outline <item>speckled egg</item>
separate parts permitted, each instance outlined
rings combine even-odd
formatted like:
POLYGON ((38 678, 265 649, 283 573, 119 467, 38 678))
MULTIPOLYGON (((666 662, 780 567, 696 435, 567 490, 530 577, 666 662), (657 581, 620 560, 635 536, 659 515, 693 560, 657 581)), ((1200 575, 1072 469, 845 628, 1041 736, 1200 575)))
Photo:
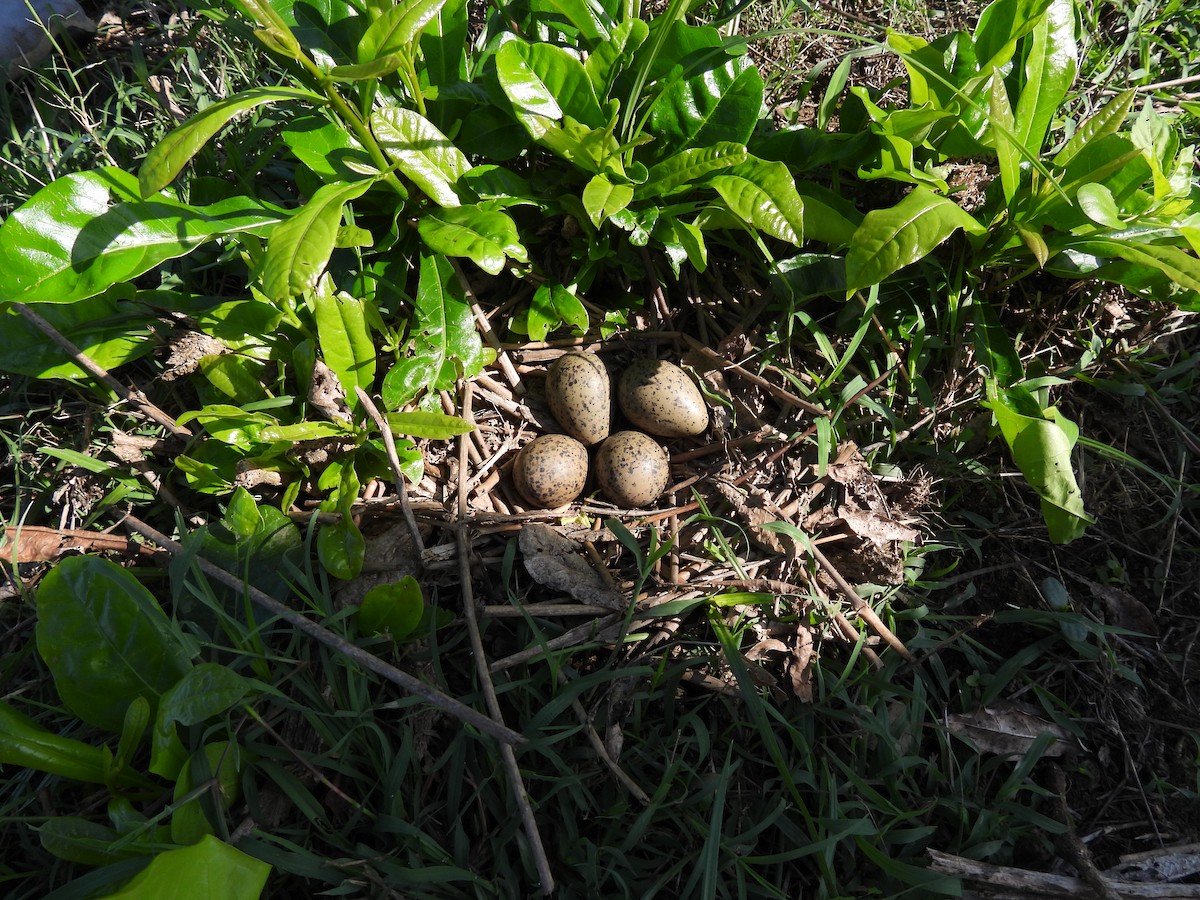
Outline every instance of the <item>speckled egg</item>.
POLYGON ((582 443, 568 435, 552 434, 538 437, 520 450, 513 464, 513 480, 520 494, 531 505, 544 508, 555 508, 571 502, 582 492, 588 473, 588 453, 582 443))
POLYGON ((613 434, 599 447, 596 458, 596 479, 603 493, 614 503, 623 508, 640 508, 652 503, 666 487, 669 475, 669 463, 666 451, 651 437, 639 431, 622 431, 613 434))
POLYGON ((700 391, 692 380, 681 368, 665 361, 654 359, 639 359, 632 363, 621 377, 618 395, 620 407, 631 423, 648 432, 665 437, 686 437, 700 435, 708 426, 708 411, 700 391))
POLYGON ((611 415, 611 387, 608 372, 598 356, 588 353, 570 353, 562 356, 549 367, 546 380, 546 398, 552 414, 563 430, 587 446, 599 443, 609 435, 611 415))

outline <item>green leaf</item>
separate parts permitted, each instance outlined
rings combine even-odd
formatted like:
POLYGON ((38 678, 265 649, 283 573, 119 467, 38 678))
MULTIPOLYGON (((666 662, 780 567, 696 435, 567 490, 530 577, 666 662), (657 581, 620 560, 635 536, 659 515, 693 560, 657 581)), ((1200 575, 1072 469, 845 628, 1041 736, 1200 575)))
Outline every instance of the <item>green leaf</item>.
POLYGON ((978 221, 950 200, 919 186, 895 206, 868 213, 856 231, 846 258, 847 291, 852 292, 880 283, 898 270, 923 258, 960 228, 974 234, 983 234, 986 230, 978 221))
POLYGON ((120 891, 106 896, 103 900, 141 900, 148 897, 170 897, 176 900, 257 900, 264 888, 271 870, 270 865, 246 854, 210 835, 206 835, 195 845, 160 853, 120 891))
POLYGON ((122 729, 126 708, 135 697, 144 696, 154 710, 162 694, 191 668, 184 642, 149 591, 127 570, 98 557, 81 556, 65 559, 46 576, 38 590, 37 649, 50 670, 60 697, 73 713, 88 723, 118 733, 122 729))
POLYGON ((1116 133, 1122 126, 1131 109, 1137 94, 1136 90, 1129 89, 1112 98, 1092 116, 1080 125, 1052 161, 1056 167, 1065 168, 1083 149, 1099 139, 1116 133))
POLYGON ((803 202, 796 190, 795 183, 786 165, 752 158, 727 173, 713 176, 711 183, 734 214, 748 224, 779 239, 799 246, 803 240, 803 202))
POLYGON ((1081 210, 1094 222, 1108 228, 1118 229, 1123 226, 1120 216, 1120 212, 1111 191, 1102 184, 1089 183, 1080 186, 1076 193, 1077 201, 1081 210))
POLYGON ((974 36, 974 41, 979 71, 987 73, 990 69, 1003 67, 1011 60, 1018 40, 1034 29, 1040 21, 1045 11, 1054 0, 994 0, 980 15, 974 36))
MULTIPOLYGON (((1191 291, 1200 291, 1200 260, 1175 246, 1148 244, 1110 238, 1092 238, 1070 241, 1068 245, 1072 250, 1104 257, 1124 259, 1132 263, 1159 270, 1179 285, 1191 291)), ((1066 249, 1061 246, 1054 249, 1066 249)))
POLYGON ((585 40, 588 47, 609 39, 610 33, 615 25, 612 17, 599 0, 535 0, 534 8, 545 7, 557 12, 573 26, 585 40))
POLYGON ((327 182, 346 181, 348 176, 375 168, 359 141, 340 124, 316 115, 300 117, 290 122, 281 134, 282 139, 298 160, 327 182))
POLYGON ((1016 126, 1006 86, 1000 75, 997 71, 992 77, 990 96, 990 115, 991 135, 997 156, 1003 193, 1006 205, 1011 206, 1019 188, 1021 175, 1020 168, 1021 159, 1015 141, 1016 126))
POLYGON ((142 202, 138 197, 136 177, 119 169, 108 168, 65 176, 44 187, 8 217, 0 228, 0 258, 6 262, 5 281, 0 287, 0 305, 11 301, 68 303, 100 294, 115 284, 124 284, 169 259, 176 258, 215 238, 240 233, 265 234, 284 217, 246 197, 231 197, 208 206, 192 207, 164 197, 142 202))
POLYGON ((503 270, 508 257, 520 262, 528 262, 527 253, 520 241, 516 225, 507 214, 498 210, 486 210, 474 204, 453 209, 446 209, 425 214, 418 223, 418 230, 424 242, 433 252, 447 256, 469 258, 488 274, 497 275, 503 270))
POLYGON ((102 866, 123 860, 145 855, 147 850, 141 846, 124 844, 120 835, 113 827, 76 816, 56 816, 50 818, 37 828, 38 838, 43 848, 57 858, 89 866, 102 866))
POLYGON ((582 333, 586 333, 589 323, 589 319, 586 309, 580 300, 565 287, 559 284, 546 282, 539 286, 531 300, 527 321, 527 331, 531 340, 542 341, 550 331, 558 328, 562 323, 567 322, 571 324, 582 333))
POLYGON ((240 795, 240 750, 234 741, 218 741, 206 744, 184 761, 175 784, 173 799, 176 804, 171 816, 170 827, 171 841, 181 845, 190 845, 215 832, 205 810, 207 799, 215 814, 224 813, 240 795), (206 798, 195 797, 185 802, 181 802, 199 786, 210 783, 214 786, 205 790, 206 798))
POLYGON ((334 293, 323 288, 315 293, 313 301, 319 344, 324 361, 336 374, 346 395, 346 402, 353 411, 360 405, 355 388, 359 386, 370 394, 374 384, 376 364, 376 352, 367 321, 367 310, 364 302, 345 293, 334 293))
POLYGON ((408 402, 427 386, 443 389, 451 388, 459 376, 472 377, 481 370, 487 359, 481 339, 475 327, 474 315, 452 266, 444 257, 423 253, 420 262, 420 271, 410 340, 413 355, 407 360, 402 360, 388 375, 383 386, 383 399, 388 408, 395 409, 408 402))
POLYGON ((994 414, 1015 462, 1027 481, 1041 499, 1042 512, 1051 540, 1056 543, 1065 544, 1082 535, 1086 525, 1094 521, 1084 510, 1082 496, 1077 484, 1071 462, 1071 451, 1078 437, 1078 427, 1052 407, 1041 410, 1042 416, 1031 416, 1019 411, 1041 409, 1035 397, 1022 387, 1014 386, 1004 390, 994 391, 995 399, 983 402, 994 414))
POLYGON ((599 128, 605 125, 606 117, 601 109, 591 82, 581 62, 566 49, 545 43, 530 44, 520 40, 512 40, 503 45, 496 56, 497 74, 501 86, 522 121, 535 139, 540 137, 539 130, 545 127, 532 119, 544 118, 557 121, 567 116, 591 128, 599 128))
MULTIPOLYGON (((85 298, 69 304, 37 303, 32 308, 93 361, 110 371, 154 351, 154 342, 149 324, 152 313, 140 304, 123 302, 106 295, 85 298)), ((0 369, 40 378, 91 379, 94 375, 82 368, 42 331, 11 307, 0 308, 0 369)))
POLYGON ((707 266, 707 249, 701 228, 673 217, 664 215, 659 217, 654 226, 653 236, 662 243, 676 277, 680 275, 680 268, 684 261, 688 261, 697 272, 704 272, 707 266))
POLYGON ((365 555, 365 541, 361 532, 351 517, 343 514, 342 519, 335 523, 321 525, 317 535, 318 558, 321 564, 333 577, 343 580, 350 580, 358 576, 361 571, 365 555))
POLYGON ((420 584, 411 576, 404 576, 399 582, 380 585, 367 592, 355 617, 359 630, 370 635, 389 634, 393 640, 402 641, 411 635, 421 622, 426 607, 420 584))
POLYGON ((401 68, 404 63, 402 56, 398 53, 379 57, 365 62, 335 66, 328 71, 328 76, 332 81, 349 83, 360 81, 377 80, 391 74, 401 68))
POLYGON ((804 204, 804 230, 806 240, 820 241, 832 247, 847 247, 864 215, 852 204, 831 190, 810 182, 797 182, 796 189, 804 204))
POLYGON ((1075 0, 1053 0, 1029 37, 1029 46, 1024 58, 1024 82, 1017 102, 1016 115, 1016 139, 1030 154, 1039 155, 1052 122, 1074 81, 1078 65, 1075 26, 1075 0))
POLYGON ((650 115, 650 130, 657 139, 655 146, 661 154, 690 147, 706 147, 724 141, 746 145, 758 121, 763 99, 763 81, 757 69, 746 56, 725 59, 719 66, 714 66, 685 80, 674 82, 654 102, 650 115))
POLYGON ((613 29, 608 39, 594 46, 584 63, 585 70, 598 98, 608 97, 615 79, 631 64, 635 53, 649 34, 649 26, 642 19, 632 18, 624 21, 613 29))
POLYGON ((332 254, 346 203, 361 196, 374 183, 372 179, 349 184, 341 183, 326 184, 319 188, 310 200, 286 221, 276 227, 269 236, 261 274, 264 294, 279 301, 314 289, 332 254))
POLYGON ((710 174, 742 164, 750 158, 744 145, 731 142, 718 142, 710 146, 689 149, 681 151, 656 164, 649 169, 645 183, 638 186, 635 192, 638 198, 665 196, 693 188, 710 174))
POLYGON ((376 111, 371 116, 372 129, 384 150, 400 171, 422 190, 431 199, 443 207, 457 207, 461 202, 455 187, 458 180, 471 166, 465 155, 440 131, 432 123, 417 112, 399 107, 387 107, 376 111))
POLYGON ((0 764, 32 769, 91 784, 107 784, 112 756, 106 748, 95 747, 74 739, 58 735, 44 728, 6 703, 0 701, 0 764))
POLYGON ((366 62, 395 54, 403 54, 411 58, 414 54, 414 44, 422 32, 441 10, 447 0, 402 0, 398 4, 389 7, 368 27, 361 40, 358 50, 358 62, 366 62))
POLYGON ((325 104, 325 97, 302 89, 278 87, 262 87, 249 89, 210 106, 170 132, 152 147, 139 170, 138 181, 140 196, 146 200, 171 183, 183 168, 208 141, 236 115, 265 104, 289 100, 303 100, 318 104, 325 104))
POLYGON ((583 206, 594 226, 598 228, 608 217, 625 209, 633 198, 634 191, 632 185, 611 183, 602 173, 592 177, 582 194, 583 206))
POLYGON ((460 435, 469 433, 474 430, 474 426, 460 417, 448 415, 441 413, 416 411, 387 413, 386 418, 393 434, 437 440, 443 440, 460 435))
POLYGON ((191 726, 228 711, 256 688, 256 683, 237 674, 226 666, 213 663, 204 663, 194 667, 175 684, 162 694, 152 734, 152 752, 149 770, 155 774, 167 779, 175 779, 189 756, 176 732, 176 725, 191 726))

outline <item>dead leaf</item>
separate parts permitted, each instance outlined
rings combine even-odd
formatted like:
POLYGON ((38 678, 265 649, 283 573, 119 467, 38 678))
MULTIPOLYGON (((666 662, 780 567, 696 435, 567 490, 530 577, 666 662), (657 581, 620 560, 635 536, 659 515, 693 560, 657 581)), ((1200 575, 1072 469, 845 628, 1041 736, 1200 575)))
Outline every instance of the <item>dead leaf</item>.
POLYGON ((758 642, 747 650, 744 655, 746 659, 753 661, 757 661, 765 657, 768 653, 775 652, 788 652, 789 648, 783 641, 773 638, 769 638, 758 642))
POLYGON ((350 421, 351 418, 342 386, 335 373, 321 360, 316 359, 309 391, 308 400, 315 410, 329 419, 350 421))
POLYGON ((878 512, 857 510, 845 505, 838 507, 837 514, 859 538, 864 538, 881 547, 892 542, 916 542, 920 536, 916 530, 900 524, 889 516, 878 512))
POLYGON ((751 537, 766 550, 779 555, 788 553, 788 549, 776 533, 764 530, 761 526, 786 518, 761 493, 750 489, 744 494, 729 481, 718 479, 713 483, 724 499, 728 501, 736 514, 749 528, 751 537))
POLYGON ((162 381, 172 381, 194 372, 205 357, 221 355, 230 352, 222 342, 210 336, 197 331, 185 331, 172 338, 169 347, 169 353, 166 363, 167 369, 159 376, 162 381))
POLYGON ((1158 637, 1160 633, 1154 616, 1146 605, 1125 591, 1108 585, 1086 581, 1094 596, 1103 601, 1107 609, 1109 621, 1116 626, 1151 637, 1158 637))
POLYGON ((792 693, 802 702, 811 704, 813 697, 812 675, 815 658, 815 646, 810 628, 802 622, 797 627, 794 647, 792 649, 792 655, 786 667, 791 683, 792 693))
POLYGON ((140 545, 131 543, 128 538, 118 535, 71 530, 63 530, 42 526, 24 526, 17 528, 9 528, 0 533, 0 558, 9 563, 15 558, 16 563, 52 562, 69 552, 91 551, 96 552, 128 552, 132 550, 143 552, 151 552, 148 547, 143 551, 140 545))
POLYGON ((1002 704, 971 713, 949 715, 947 719, 950 732, 973 744, 982 752, 1017 758, 1025 754, 1037 738, 1049 731, 1057 740, 1044 752, 1047 757, 1062 756, 1075 749, 1076 741, 1071 735, 1058 725, 1023 710, 1011 704, 1002 704))
POLYGON ((541 585, 566 593, 580 603, 599 606, 622 611, 627 605, 622 594, 611 587, 599 572, 594 569, 580 549, 578 543, 557 533, 552 527, 538 523, 529 523, 521 530, 519 544, 527 571, 541 585))

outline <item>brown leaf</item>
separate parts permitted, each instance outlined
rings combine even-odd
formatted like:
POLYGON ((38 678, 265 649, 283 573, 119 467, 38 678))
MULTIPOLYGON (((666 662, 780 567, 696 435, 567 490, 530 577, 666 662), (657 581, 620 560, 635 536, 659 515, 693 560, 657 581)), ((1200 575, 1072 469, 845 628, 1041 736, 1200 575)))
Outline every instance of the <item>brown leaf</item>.
POLYGON ((321 360, 316 360, 309 391, 308 399, 313 408, 328 419, 350 421, 351 417, 347 405, 344 391, 335 373, 321 360))
POLYGON ((519 544, 527 571, 538 583, 555 590, 562 591, 581 603, 606 607, 615 610, 625 609, 626 604, 623 595, 611 587, 601 574, 594 569, 579 549, 578 543, 561 535, 549 526, 538 523, 529 523, 521 530, 519 544))
POLYGON ((41 526, 24 526, 19 528, 10 528, 0 533, 0 558, 7 562, 15 561, 19 563, 42 562, 53 562, 65 554, 73 551, 124 552, 137 548, 124 536, 71 530, 62 530, 41 526))
POLYGON ((1041 734, 1049 732, 1058 739, 1044 752, 1047 757, 1062 756, 1075 748, 1075 739, 1060 726, 1010 704, 1001 704, 972 713, 948 715, 948 726, 951 733, 974 744, 981 752, 1013 757, 1023 756, 1041 734))
POLYGON ((159 377, 164 381, 171 381, 192 373, 199 367, 201 360, 208 356, 222 355, 231 351, 220 341, 198 331, 185 331, 172 338, 166 363, 167 369, 159 377))
POLYGON ((845 505, 838 507, 838 515, 851 529, 858 536, 866 539, 880 547, 895 541, 916 542, 920 534, 916 530, 902 525, 888 515, 870 511, 860 511, 845 505))
POLYGON ((806 624, 802 623, 797 626, 792 656, 787 665, 787 672, 790 678, 793 695, 806 704, 812 702, 813 696, 812 673, 815 657, 815 647, 811 631, 806 624))
POLYGON ((1148 636, 1158 637, 1160 633, 1154 616, 1146 605, 1125 591, 1108 585, 1087 581, 1088 586, 1096 597, 1104 602, 1108 613, 1109 621, 1116 626, 1148 636))

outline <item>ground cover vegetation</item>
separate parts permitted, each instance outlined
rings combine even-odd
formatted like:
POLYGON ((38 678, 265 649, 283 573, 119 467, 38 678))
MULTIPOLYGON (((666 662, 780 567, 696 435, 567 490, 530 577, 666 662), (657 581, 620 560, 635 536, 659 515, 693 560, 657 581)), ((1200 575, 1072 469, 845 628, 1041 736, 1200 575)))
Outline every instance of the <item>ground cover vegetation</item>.
POLYGON ((954 896, 1005 866, 1074 877, 1081 895, 1106 896, 1122 878, 1165 879, 1197 832, 1197 399, 1200 195, 1195 153, 1198 14, 1181 4, 998 0, 990 5, 887 5, 845 12, 780 4, 545 0, 508 3, 209 0, 108 11, 97 38, 0 91, 0 358, 5 481, 0 728, 0 877, 11 897, 153 896, 165 885, 221 885, 232 896, 520 896, 554 888, 560 896, 954 896), (565 514, 527 509, 508 478, 514 451, 554 425, 542 397, 546 364, 571 347, 596 351, 615 372, 644 355, 682 362, 707 396, 712 424, 700 439, 670 441, 671 485, 651 510, 619 510, 590 493, 565 514))

